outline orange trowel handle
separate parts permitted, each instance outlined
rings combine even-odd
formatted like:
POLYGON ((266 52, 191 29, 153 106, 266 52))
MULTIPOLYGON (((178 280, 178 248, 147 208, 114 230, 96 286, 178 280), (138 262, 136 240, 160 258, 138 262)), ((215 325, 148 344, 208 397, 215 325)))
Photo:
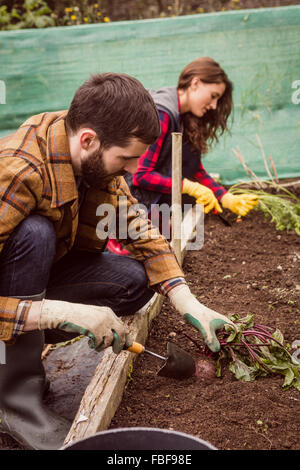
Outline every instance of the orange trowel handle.
POLYGON ((133 342, 130 347, 126 348, 128 351, 133 352, 137 354, 139 354, 143 353, 145 349, 143 345, 139 343, 135 342, 133 342))

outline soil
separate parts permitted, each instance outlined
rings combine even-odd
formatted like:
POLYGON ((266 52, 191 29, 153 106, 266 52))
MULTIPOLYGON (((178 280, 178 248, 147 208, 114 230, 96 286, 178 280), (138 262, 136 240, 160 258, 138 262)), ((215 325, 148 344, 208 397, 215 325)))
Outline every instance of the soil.
MULTIPOLYGON (((227 367, 223 367, 223 377, 200 382, 195 376, 182 381, 156 376, 161 364, 159 360, 145 354, 138 357, 134 364, 134 369, 127 383, 122 402, 111 424, 111 428, 138 426, 165 428, 197 436, 221 450, 294 450, 300 448, 300 392, 294 388, 282 391, 283 377, 275 375, 257 379, 252 382, 237 381, 227 367)), ((238 312, 242 317, 249 313, 254 314, 257 322, 273 328, 279 328, 288 344, 300 338, 300 238, 296 234, 276 231, 275 225, 266 220, 261 212, 254 211, 237 224, 233 215, 226 214, 226 218, 233 223, 228 227, 216 216, 210 215, 205 218, 205 239, 203 248, 198 251, 188 251, 183 266, 187 281, 200 302, 219 312, 228 315, 238 312)), ((146 347, 162 355, 166 354, 168 341, 172 341, 197 358, 197 348, 183 333, 185 332, 204 345, 199 333, 178 319, 178 315, 166 300, 160 315, 153 321, 146 347)))

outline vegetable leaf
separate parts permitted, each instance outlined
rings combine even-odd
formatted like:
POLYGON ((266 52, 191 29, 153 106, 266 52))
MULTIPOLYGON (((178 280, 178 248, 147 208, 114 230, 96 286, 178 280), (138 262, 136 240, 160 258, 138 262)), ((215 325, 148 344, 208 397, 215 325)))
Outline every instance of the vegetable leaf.
POLYGON ((248 315, 241 319, 237 313, 229 318, 235 323, 237 331, 235 332, 227 328, 225 332, 219 332, 219 339, 221 348, 217 362, 217 376, 221 377, 221 360, 227 357, 230 361, 229 368, 236 378, 243 381, 252 381, 259 376, 264 376, 272 374, 280 374, 284 376, 284 381, 282 387, 285 390, 291 387, 294 387, 300 390, 300 365, 291 355, 288 350, 288 346, 284 344, 284 338, 282 333, 278 328, 271 334, 268 327, 254 323, 254 315, 248 315))
MULTIPOLYGON (((258 203, 255 209, 263 212, 266 218, 271 218, 271 222, 275 222, 277 230, 281 231, 285 230, 290 231, 294 230, 296 234, 300 236, 300 199, 284 187, 277 184, 277 189, 281 194, 273 194, 263 190, 252 190, 248 189, 247 192, 256 195, 258 199, 258 203)), ((237 185, 233 185, 230 189, 231 194, 238 194, 243 193, 246 191, 237 185)), ((268 182, 264 180, 263 184, 268 184, 268 182)))
POLYGON ((235 359, 230 362, 229 367, 229 368, 238 380, 247 381, 253 381, 255 378, 257 374, 256 373, 256 369, 257 368, 246 365, 246 363, 236 357, 235 359))

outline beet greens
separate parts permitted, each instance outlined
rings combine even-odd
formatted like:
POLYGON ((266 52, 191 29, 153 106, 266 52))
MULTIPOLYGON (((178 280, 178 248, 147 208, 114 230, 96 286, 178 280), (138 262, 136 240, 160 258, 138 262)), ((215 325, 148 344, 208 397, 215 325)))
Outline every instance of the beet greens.
POLYGON ((252 314, 242 318, 237 314, 229 317, 236 324, 237 331, 233 331, 232 327, 226 325, 225 329, 217 333, 221 348, 218 353, 212 353, 207 346, 201 348, 200 344, 188 335, 184 334, 202 351, 202 354, 216 359, 216 376, 220 377, 222 373, 222 363, 224 359, 229 359, 229 368, 238 380, 249 381, 253 381, 256 377, 265 376, 272 374, 279 374, 284 375, 284 382, 282 386, 283 390, 294 387, 300 390, 300 364, 292 356, 289 351, 289 346, 284 344, 284 339, 281 331, 277 328, 272 334, 272 328, 254 322, 254 317, 252 314))

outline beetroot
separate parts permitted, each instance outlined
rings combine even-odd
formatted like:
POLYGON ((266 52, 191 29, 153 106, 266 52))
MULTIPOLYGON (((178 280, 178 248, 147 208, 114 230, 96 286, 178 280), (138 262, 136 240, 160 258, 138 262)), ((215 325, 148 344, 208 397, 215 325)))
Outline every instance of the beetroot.
POLYGON ((201 357, 195 360, 196 371, 195 374, 198 379, 204 382, 209 383, 213 381, 216 377, 216 365, 215 361, 212 360, 207 358, 201 358, 201 357))
POLYGON ((253 381, 256 377, 274 374, 280 374, 284 376, 284 381, 282 387, 285 390, 293 386, 300 391, 300 370, 299 363, 290 353, 290 344, 285 344, 282 332, 277 329, 272 333, 272 328, 255 322, 254 315, 249 314, 242 318, 237 314, 228 317, 235 323, 235 330, 229 325, 222 330, 216 333, 220 344, 220 351, 214 354, 205 344, 204 349, 201 344, 186 333, 182 332, 187 338, 194 343, 197 348, 201 353, 202 358, 207 356, 210 362, 212 358, 217 360, 214 366, 203 364, 203 359, 199 360, 199 364, 196 363, 196 376, 199 378, 212 376, 212 368, 215 368, 214 372, 216 377, 221 377, 222 373, 222 362, 224 358, 227 365, 229 361, 229 369, 238 380, 249 381, 253 381))

